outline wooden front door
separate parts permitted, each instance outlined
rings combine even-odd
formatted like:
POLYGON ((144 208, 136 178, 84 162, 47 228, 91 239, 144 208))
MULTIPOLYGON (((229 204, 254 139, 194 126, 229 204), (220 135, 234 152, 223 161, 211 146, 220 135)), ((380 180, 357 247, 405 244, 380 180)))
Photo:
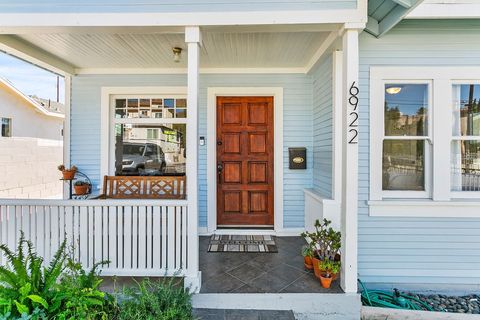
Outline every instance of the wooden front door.
POLYGON ((219 227, 225 226, 246 227, 256 226, 263 227, 274 226, 274 152, 273 97, 217 97, 217 223, 219 227))

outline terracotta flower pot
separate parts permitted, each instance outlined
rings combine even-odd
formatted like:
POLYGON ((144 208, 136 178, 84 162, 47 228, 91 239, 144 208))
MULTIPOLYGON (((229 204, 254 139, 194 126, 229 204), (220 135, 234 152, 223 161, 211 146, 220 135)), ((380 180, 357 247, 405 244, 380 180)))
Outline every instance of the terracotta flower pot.
POLYGON ((315 276, 318 278, 320 278, 321 274, 321 271, 319 267, 320 261, 320 260, 315 257, 312 257, 312 262, 315 276))
POLYGON ((78 195, 84 195, 88 193, 88 187, 90 186, 86 185, 81 185, 79 186, 74 186, 75 194, 78 195))
POLYGON ((305 256, 304 259, 304 264, 305 268, 309 270, 313 269, 313 265, 312 258, 308 256, 305 256))
POLYGON ((333 280, 333 277, 325 277, 325 276, 323 273, 320 277, 320 280, 322 287, 327 289, 330 288, 331 284, 333 280))
POLYGON ((66 180, 73 180, 75 176, 76 172, 76 170, 64 170, 62 171, 63 179, 66 180))

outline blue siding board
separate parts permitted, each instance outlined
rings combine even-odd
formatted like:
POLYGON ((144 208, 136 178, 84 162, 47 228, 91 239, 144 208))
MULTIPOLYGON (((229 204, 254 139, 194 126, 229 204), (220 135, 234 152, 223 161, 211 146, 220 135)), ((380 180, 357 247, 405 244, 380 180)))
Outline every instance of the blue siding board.
POLYGON ((0 0, 0 12, 7 13, 131 13, 154 12, 198 12, 243 11, 303 10, 356 9, 356 0, 300 0, 296 1, 286 0, 184 0, 179 1, 175 0, 84 0, 79 1, 61 0, 43 0, 39 1, 25 0, 19 0, 15 1, 7 0, 0 0))
POLYGON ((313 188, 321 194, 328 197, 332 196, 332 109, 333 100, 332 97, 332 85, 333 69, 332 55, 328 55, 326 58, 319 62, 311 73, 312 78, 313 116, 313 159, 314 163, 313 182, 313 188))
POLYGON ((458 285, 478 285, 480 278, 479 264, 480 260, 480 219, 466 218, 413 218, 391 217, 372 217, 368 215, 369 180, 369 70, 371 66, 385 65, 426 66, 480 66, 480 21, 423 21, 406 20, 379 40, 363 32, 360 39, 360 129, 359 160, 359 274, 361 279, 369 283, 372 287, 392 284, 415 285, 426 288, 431 284, 458 285))
MULTIPOLYGON (((313 156, 312 85, 311 77, 307 75, 282 74, 268 75, 212 75, 201 75, 199 98, 200 103, 199 116, 199 136, 207 136, 207 87, 245 86, 284 87, 284 159, 283 163, 284 173, 284 227, 289 228, 304 227, 304 208, 303 189, 312 187, 313 156), (309 164, 307 170, 288 170, 288 147, 304 146, 308 149, 307 160, 309 164)), ((116 86, 186 86, 186 75, 80 75, 74 77, 72 81, 71 134, 71 161, 75 164, 92 179, 96 188, 100 182, 100 119, 101 87, 116 86)), ((206 146, 199 146, 199 223, 201 227, 207 226, 207 198, 206 167, 207 161, 206 146)))

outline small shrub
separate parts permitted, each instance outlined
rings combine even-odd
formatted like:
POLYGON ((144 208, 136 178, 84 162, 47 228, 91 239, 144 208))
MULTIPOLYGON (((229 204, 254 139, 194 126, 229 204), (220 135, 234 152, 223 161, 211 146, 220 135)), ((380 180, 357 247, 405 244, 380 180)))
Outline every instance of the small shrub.
POLYGON ((168 280, 158 281, 142 280, 136 287, 123 289, 123 301, 120 302, 120 312, 118 318, 120 320, 188 320, 194 319, 192 315, 191 296, 190 292, 177 284, 173 278, 168 280))

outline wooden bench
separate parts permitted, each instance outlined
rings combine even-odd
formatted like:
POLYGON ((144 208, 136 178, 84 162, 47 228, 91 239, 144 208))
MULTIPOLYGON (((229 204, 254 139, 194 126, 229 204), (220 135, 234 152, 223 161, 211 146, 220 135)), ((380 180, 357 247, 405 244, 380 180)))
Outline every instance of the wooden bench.
POLYGON ((98 197, 100 199, 185 199, 186 195, 186 180, 185 176, 104 176, 103 189, 103 194, 98 197))

